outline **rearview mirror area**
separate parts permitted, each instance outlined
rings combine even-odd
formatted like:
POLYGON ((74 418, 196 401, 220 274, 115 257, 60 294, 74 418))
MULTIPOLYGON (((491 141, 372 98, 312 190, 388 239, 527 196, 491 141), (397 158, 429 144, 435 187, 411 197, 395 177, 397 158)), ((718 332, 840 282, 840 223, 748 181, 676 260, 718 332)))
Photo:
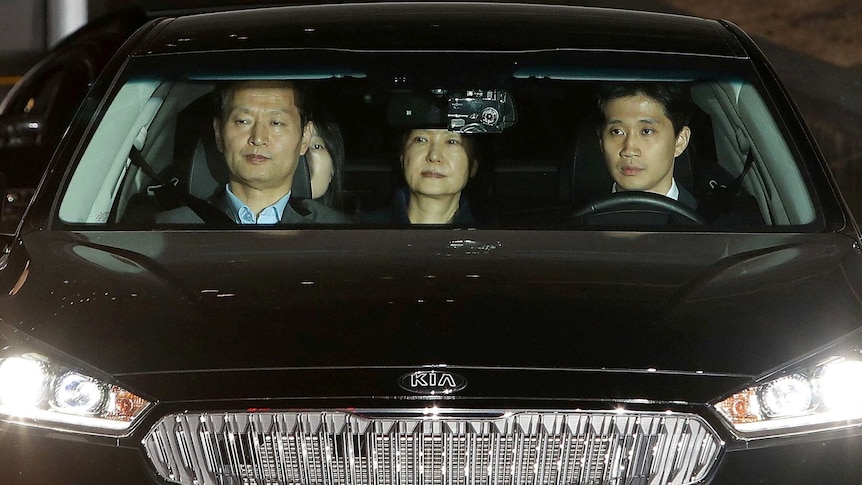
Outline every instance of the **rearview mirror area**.
POLYGON ((394 93, 387 107, 387 120, 391 126, 402 128, 439 128, 463 134, 500 133, 516 124, 516 110, 513 98, 507 91, 498 89, 473 89, 450 92, 442 89, 426 93, 402 92, 394 93))

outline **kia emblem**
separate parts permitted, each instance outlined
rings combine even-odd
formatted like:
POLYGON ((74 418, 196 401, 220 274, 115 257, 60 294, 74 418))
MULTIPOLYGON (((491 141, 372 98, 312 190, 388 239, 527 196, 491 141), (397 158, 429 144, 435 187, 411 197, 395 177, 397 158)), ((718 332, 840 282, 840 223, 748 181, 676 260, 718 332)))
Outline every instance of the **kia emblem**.
POLYGON ((426 371, 416 371, 402 376, 399 380, 399 384, 401 388, 412 393, 426 395, 448 395, 461 390, 467 386, 467 381, 464 377, 454 373, 434 370, 428 370, 426 371))

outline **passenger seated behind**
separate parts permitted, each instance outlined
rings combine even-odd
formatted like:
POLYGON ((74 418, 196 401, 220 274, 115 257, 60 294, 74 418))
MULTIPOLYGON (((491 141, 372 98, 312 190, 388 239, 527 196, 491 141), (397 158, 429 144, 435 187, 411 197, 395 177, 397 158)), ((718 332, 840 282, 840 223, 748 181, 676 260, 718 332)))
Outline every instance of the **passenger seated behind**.
POLYGON ((344 141, 338 124, 327 114, 320 110, 314 110, 311 121, 312 130, 309 148, 305 155, 311 178, 311 190, 312 198, 332 207, 343 209, 342 182, 342 174, 345 154, 344 141))
MULTIPOLYGON (((250 81, 231 84, 215 94, 218 107, 213 123, 217 148, 224 156, 229 172, 229 181, 223 189, 217 191, 208 201, 235 222, 241 224, 263 224, 320 222, 331 223, 348 222, 346 216, 318 202, 308 199, 291 199, 291 187, 300 156, 306 152, 310 144, 312 128, 305 118, 302 92, 293 83, 286 81, 250 81)), ((156 223, 203 223, 200 215, 187 206, 156 214, 156 223)))
POLYGON ((398 224, 442 224, 473 225, 474 219, 467 197, 462 193, 468 181, 477 173, 479 161, 476 156, 475 140, 468 136, 444 129, 412 129, 402 138, 400 162, 406 185, 397 191, 391 206, 387 209, 361 215, 360 220, 367 222, 386 222, 398 224))
POLYGON ((691 111, 691 100, 687 87, 673 83, 654 82, 650 83, 615 83, 603 85, 599 90, 598 104, 604 119, 599 129, 600 144, 608 171, 615 182, 611 190, 615 192, 619 191, 638 190, 652 192, 677 200, 693 209, 697 209, 697 200, 683 187, 678 185, 673 176, 675 159, 684 152, 688 145, 691 133, 688 125, 691 111))

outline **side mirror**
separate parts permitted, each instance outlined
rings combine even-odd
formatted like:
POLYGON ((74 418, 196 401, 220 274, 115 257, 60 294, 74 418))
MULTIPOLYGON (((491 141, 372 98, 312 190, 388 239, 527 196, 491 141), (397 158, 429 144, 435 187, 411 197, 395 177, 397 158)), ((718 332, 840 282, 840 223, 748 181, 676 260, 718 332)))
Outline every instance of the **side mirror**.
POLYGON ((6 214, 7 186, 5 176, 0 171, 0 276, 2 276, 2 271, 6 268, 10 250, 15 238, 14 233, 18 222, 10 223, 11 217, 6 214))
POLYGON ((19 209, 10 200, 10 191, 7 185, 6 178, 4 174, 0 171, 0 235, 10 235, 14 233, 22 214, 19 209), (16 214, 16 209, 18 213, 16 214))
POLYGON ((9 218, 6 213, 7 201, 7 187, 5 175, 0 171, 0 234, 5 233, 10 233, 14 231, 8 230, 7 226, 7 222, 9 218))
POLYGON ((5 175, 0 171, 0 220, 2 220, 2 216, 4 215, 7 187, 5 175))
POLYGON ((8 187, 4 180, 2 189, 0 193, 2 200, 0 200, 0 233, 10 234, 14 234, 22 217, 35 193, 35 189, 29 188, 22 188, 18 189, 8 187))
POLYGON ((0 171, 0 234, 12 232, 12 231, 7 230, 6 224, 9 219, 6 214, 6 176, 0 171))

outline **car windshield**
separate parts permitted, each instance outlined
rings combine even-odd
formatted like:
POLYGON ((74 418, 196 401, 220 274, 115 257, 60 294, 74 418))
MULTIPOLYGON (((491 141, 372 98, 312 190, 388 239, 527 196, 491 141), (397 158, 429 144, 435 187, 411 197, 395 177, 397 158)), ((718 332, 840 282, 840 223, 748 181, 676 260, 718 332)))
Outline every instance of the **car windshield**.
MULTIPOLYGON (((242 191, 230 160, 229 134, 220 123, 226 89, 250 81, 286 81, 302 92, 303 116, 321 128, 334 125, 339 136, 303 145, 288 200, 314 199, 313 214, 320 205, 344 217, 285 218, 278 227, 324 225, 328 228, 372 228, 446 226, 458 227, 579 230, 596 228, 711 231, 816 230, 824 220, 814 178, 757 78, 747 64, 644 54, 640 59, 590 56, 565 49, 552 52, 485 53, 352 52, 320 50, 287 50, 142 56, 131 59, 81 149, 61 196, 57 223, 63 226, 90 226, 108 230, 224 227, 225 221, 200 206, 242 191), (661 124, 673 117, 655 87, 680 91, 690 102, 684 120, 670 122, 669 146, 656 146, 661 124), (449 201, 444 219, 422 219, 413 211, 421 202, 435 203, 449 201), (327 148, 330 160, 324 170, 316 165, 315 149, 327 148), (461 144, 458 154, 436 154, 438 137, 444 145, 461 144), (181 210, 190 217, 162 217, 181 210), (417 142, 433 146, 415 153, 417 142), (621 100, 640 101, 629 108, 621 100), (604 94, 622 86, 621 94, 604 94)), ((228 218, 239 219, 237 205, 224 204, 228 218)), ((243 152, 246 162, 261 153, 243 152)))

